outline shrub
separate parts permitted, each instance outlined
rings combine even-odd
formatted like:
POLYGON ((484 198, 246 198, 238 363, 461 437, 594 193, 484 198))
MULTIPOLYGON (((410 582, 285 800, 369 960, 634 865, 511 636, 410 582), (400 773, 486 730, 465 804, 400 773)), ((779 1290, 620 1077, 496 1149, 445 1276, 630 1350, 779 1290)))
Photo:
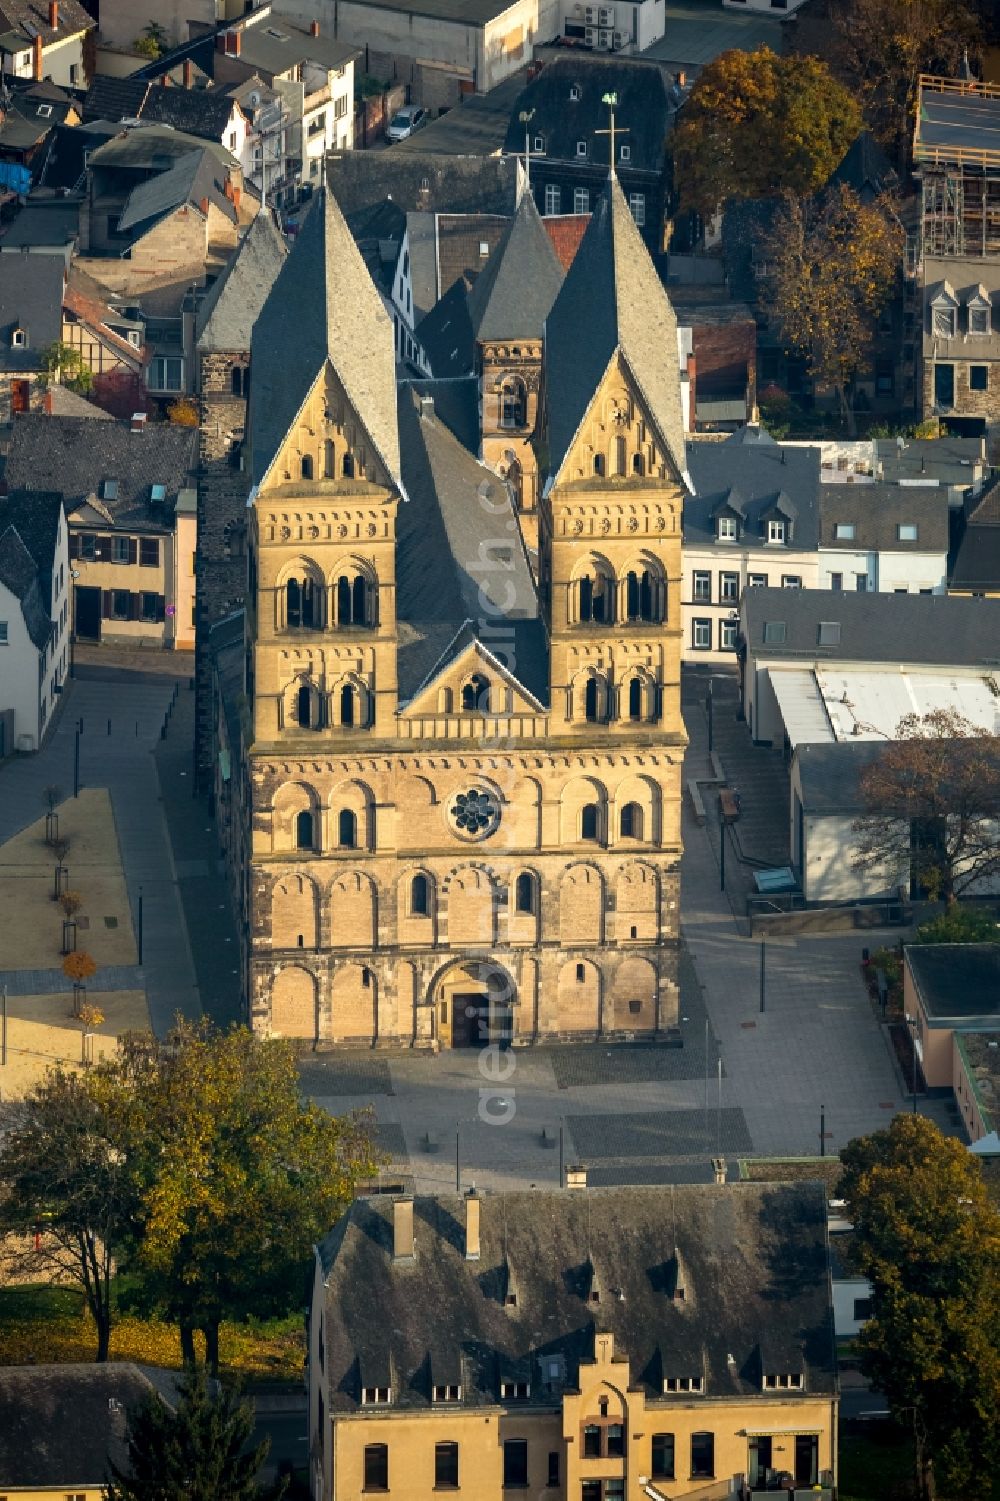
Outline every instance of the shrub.
POLYGON ((936 943, 959 943, 1000 942, 1000 924, 995 913, 990 909, 954 906, 937 916, 919 925, 915 932, 915 942, 923 944, 936 943))

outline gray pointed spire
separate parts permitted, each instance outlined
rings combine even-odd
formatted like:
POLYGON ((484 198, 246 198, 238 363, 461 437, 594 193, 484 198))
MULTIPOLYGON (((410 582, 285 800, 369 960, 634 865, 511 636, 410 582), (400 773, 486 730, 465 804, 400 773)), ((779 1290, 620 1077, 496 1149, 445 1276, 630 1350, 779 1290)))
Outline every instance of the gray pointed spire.
POLYGON ((563 270, 530 192, 522 194, 515 214, 469 294, 468 306, 475 339, 480 341, 502 339, 541 339, 545 320, 563 282, 563 270))
POLYGON ((328 359, 384 466, 398 484, 400 471, 396 408, 394 335, 391 321, 332 193, 326 188, 317 197, 253 330, 250 412, 252 475, 255 486, 262 482, 328 359))

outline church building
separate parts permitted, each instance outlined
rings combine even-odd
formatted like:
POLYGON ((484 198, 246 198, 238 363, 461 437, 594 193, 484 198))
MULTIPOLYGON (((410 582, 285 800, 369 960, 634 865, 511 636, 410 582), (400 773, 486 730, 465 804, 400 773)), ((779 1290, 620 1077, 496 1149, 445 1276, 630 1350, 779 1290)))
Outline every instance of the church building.
MULTIPOLYGON (((247 515, 247 593, 242 741, 231 816, 241 819, 248 864, 242 897, 249 1020, 256 1029, 329 1046, 437 1047, 664 1036, 676 1026, 683 727, 680 709, 681 509, 686 482, 675 316, 614 176, 610 178, 574 261, 545 317, 543 343, 532 311, 524 330, 541 361, 518 428, 532 430, 531 495, 538 512, 538 584, 532 575, 512 488, 459 442, 430 397, 397 385, 392 325, 331 192, 318 196, 253 330, 246 464, 252 479, 247 515)), ((498 283, 484 288, 480 343, 503 392, 502 349, 491 342, 498 283)), ((506 250, 535 237, 534 216, 518 216, 506 250)))

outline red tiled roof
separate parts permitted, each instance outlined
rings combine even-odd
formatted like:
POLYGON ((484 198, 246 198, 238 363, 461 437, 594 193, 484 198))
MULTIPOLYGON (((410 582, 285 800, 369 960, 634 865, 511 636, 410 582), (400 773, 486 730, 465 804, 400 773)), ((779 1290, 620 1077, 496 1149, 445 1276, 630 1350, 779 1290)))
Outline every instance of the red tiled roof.
POLYGON ((590 214, 575 214, 545 217, 542 221, 550 237, 557 256, 565 271, 569 270, 590 220, 590 214))

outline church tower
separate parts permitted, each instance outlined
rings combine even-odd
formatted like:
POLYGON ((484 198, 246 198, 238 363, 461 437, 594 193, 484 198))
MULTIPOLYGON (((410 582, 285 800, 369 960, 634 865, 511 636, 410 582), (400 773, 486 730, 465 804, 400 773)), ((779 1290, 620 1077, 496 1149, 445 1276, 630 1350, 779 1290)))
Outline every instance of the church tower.
POLYGON ((469 312, 475 340, 476 371, 480 389, 482 459, 508 482, 516 501, 526 543, 533 552, 537 545, 538 478, 535 445, 538 422, 544 322, 563 282, 563 271, 528 187, 522 184, 516 214, 469 295, 469 312))

